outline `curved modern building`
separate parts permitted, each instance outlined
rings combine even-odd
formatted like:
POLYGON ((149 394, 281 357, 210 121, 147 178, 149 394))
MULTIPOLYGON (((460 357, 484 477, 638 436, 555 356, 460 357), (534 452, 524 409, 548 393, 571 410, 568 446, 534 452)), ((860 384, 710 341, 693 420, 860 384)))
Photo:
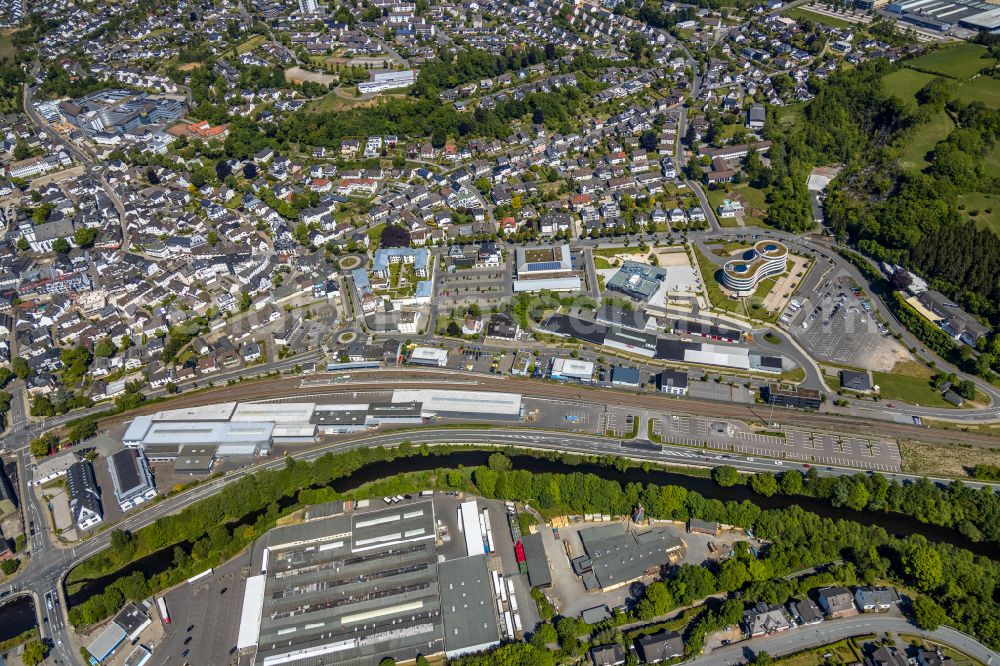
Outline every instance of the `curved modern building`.
POLYGON ((787 264, 788 250, 782 243, 774 240, 760 240, 740 259, 728 261, 724 266, 722 279, 724 286, 735 292, 737 296, 748 296, 752 295, 760 281, 770 276, 777 275, 785 272, 787 264))

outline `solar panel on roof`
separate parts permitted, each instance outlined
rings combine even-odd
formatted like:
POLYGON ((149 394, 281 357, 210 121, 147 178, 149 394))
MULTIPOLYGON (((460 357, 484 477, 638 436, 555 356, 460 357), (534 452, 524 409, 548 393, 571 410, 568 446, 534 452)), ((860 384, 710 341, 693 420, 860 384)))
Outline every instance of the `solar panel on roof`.
POLYGON ((527 265, 528 270, 535 271, 557 270, 562 266, 561 262, 555 261, 550 261, 548 262, 534 262, 527 265))

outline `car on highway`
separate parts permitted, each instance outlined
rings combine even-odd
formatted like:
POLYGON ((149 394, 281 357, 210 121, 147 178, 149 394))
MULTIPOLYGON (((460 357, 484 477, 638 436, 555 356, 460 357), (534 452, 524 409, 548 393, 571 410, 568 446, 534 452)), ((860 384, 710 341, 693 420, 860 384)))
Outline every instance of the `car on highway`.
POLYGON ((774 463, 775 465, 782 466, 784 462, 776 460, 774 463))
POLYGON ((746 461, 750 462, 754 462, 754 458, 750 457, 748 457, 747 456, 746 461))
POLYGON ((895 408, 896 404, 891 402, 886 405, 890 408, 895 408))

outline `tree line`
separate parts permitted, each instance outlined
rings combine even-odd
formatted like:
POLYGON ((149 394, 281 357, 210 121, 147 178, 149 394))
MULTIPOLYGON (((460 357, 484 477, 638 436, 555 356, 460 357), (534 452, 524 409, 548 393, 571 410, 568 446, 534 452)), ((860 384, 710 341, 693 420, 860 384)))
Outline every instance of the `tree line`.
MULTIPOLYGON (((680 606, 717 591, 742 591, 746 599, 779 602, 802 591, 799 583, 786 585, 776 580, 790 573, 839 559, 851 561, 858 581, 895 580, 935 597, 933 612, 991 645, 1000 645, 1000 615, 994 595, 1000 564, 945 543, 930 543, 920 535, 899 539, 876 526, 823 518, 797 507, 781 510, 764 510, 751 502, 711 500, 684 487, 620 483, 588 473, 536 473, 513 469, 507 456, 494 454, 489 465, 467 470, 437 470, 437 487, 472 490, 488 498, 527 501, 547 515, 586 513, 628 514, 640 503, 649 517, 681 521, 698 518, 750 529, 770 545, 753 559, 743 555, 734 559, 743 562, 715 569, 683 567, 670 574, 678 582, 663 581, 667 598, 657 587, 645 605, 636 605, 636 612, 645 615, 669 605, 680 606)), ((71 609, 71 619, 76 626, 91 624, 114 612, 126 599, 143 598, 231 557, 275 524, 277 518, 306 504, 327 501, 340 497, 329 485, 367 465, 402 457, 431 454, 429 447, 404 444, 397 449, 372 448, 325 455, 311 463, 289 459, 282 469, 255 473, 225 487, 222 491, 134 533, 113 532, 112 547, 88 559, 69 573, 67 584, 70 590, 87 580, 113 573, 140 558, 165 548, 173 548, 173 566, 147 580, 136 574, 123 577, 87 601, 71 609)), ((430 482, 426 474, 416 481, 404 474, 366 486, 361 495, 380 496, 394 491, 409 492, 430 482)), ((587 460, 578 456, 532 454, 572 464, 587 460)), ((696 625, 707 632, 720 617, 712 614, 696 625)), ((832 574, 846 580, 850 572, 838 571, 832 574)), ((828 579, 815 578, 817 587, 828 579)))

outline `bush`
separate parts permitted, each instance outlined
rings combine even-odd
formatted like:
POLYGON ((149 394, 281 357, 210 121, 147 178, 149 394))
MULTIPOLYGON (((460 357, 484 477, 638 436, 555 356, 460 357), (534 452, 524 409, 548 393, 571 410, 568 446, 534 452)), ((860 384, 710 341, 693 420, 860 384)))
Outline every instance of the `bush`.
POLYGON ((739 482, 739 473, 737 469, 728 465, 723 465, 712 469, 711 474, 715 483, 721 487, 730 487, 739 482))

